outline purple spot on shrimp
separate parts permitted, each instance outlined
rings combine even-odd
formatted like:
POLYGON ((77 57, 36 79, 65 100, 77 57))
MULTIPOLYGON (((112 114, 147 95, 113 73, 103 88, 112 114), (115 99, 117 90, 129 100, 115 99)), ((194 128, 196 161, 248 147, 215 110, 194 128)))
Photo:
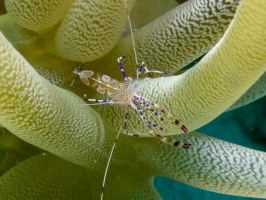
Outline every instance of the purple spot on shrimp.
POLYGON ((125 122, 124 124, 124 128, 125 130, 127 126, 127 122, 125 122))
POLYGON ((188 131, 189 130, 185 127, 187 126, 182 125, 181 128, 186 134, 188 131))
POLYGON ((188 143, 184 143, 182 147, 183 148, 187 149, 190 148, 191 144, 188 143))
POLYGON ((179 141, 176 141, 176 143, 175 141, 173 145, 175 146, 178 146, 180 142, 179 141))
POLYGON ((125 116, 126 120, 127 119, 129 114, 128 115, 128 111, 125 116))
POLYGON ((122 73, 125 78, 126 76, 126 75, 124 71, 122 73))

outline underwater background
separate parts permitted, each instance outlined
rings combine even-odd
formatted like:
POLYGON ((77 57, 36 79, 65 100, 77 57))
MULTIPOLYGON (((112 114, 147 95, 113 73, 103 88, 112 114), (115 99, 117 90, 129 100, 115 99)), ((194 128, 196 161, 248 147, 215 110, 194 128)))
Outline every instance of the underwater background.
MULTIPOLYGON (((247 105, 234 110, 230 111, 224 113, 208 124, 197 130, 199 132, 201 132, 213 137, 236 144, 250 148, 266 152, 266 96, 256 101, 247 105)), ((173 180, 167 178, 161 177, 156 177, 154 181, 155 186, 158 191, 164 200, 234 200, 259 200, 260 198, 241 197, 225 195, 199 189, 185 184, 179 183, 173 180)))

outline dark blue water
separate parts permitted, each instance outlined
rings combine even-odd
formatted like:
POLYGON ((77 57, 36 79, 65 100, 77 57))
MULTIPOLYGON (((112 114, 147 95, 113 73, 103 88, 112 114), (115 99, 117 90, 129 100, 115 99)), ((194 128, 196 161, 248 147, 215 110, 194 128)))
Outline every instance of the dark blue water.
MULTIPOLYGON (((247 147, 254 149, 261 150, 266 152, 266 96, 250 104, 237 109, 232 111, 227 112, 223 114, 208 124, 201 128, 197 130, 210 136, 247 147)), ((175 181, 160 177, 155 178, 155 186, 164 200, 232 200, 254 200, 258 198, 239 197, 219 194, 198 189, 175 181)))

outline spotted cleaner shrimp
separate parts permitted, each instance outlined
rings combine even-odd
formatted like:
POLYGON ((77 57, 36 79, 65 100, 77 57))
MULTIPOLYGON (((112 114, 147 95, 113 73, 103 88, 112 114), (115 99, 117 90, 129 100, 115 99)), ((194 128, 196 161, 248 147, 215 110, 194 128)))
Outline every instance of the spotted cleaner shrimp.
MULTIPOLYGON (((186 149, 190 148, 191 144, 176 140, 172 140, 171 138, 163 136, 159 133, 175 132, 178 127, 183 133, 187 133, 188 131, 187 127, 178 119, 173 116, 173 114, 164 109, 154 102, 142 96, 138 95, 137 91, 139 80, 141 73, 147 74, 151 78, 152 73, 162 74, 163 75, 169 73, 156 70, 149 70, 144 62, 141 62, 136 73, 136 80, 133 84, 131 77, 127 77, 126 73, 121 62, 126 56, 120 56, 117 60, 119 67, 124 79, 123 84, 107 75, 96 73, 90 70, 81 70, 84 64, 74 70, 74 74, 76 74, 76 78, 71 82, 71 87, 78 76, 84 84, 96 90, 99 94, 104 94, 108 97, 104 99, 98 99, 84 98, 85 101, 89 102, 93 102, 97 103, 88 105, 115 104, 119 104, 123 106, 125 111, 124 120, 123 124, 117 134, 110 153, 104 175, 102 186, 101 200, 103 199, 104 189, 108 170, 115 147, 122 129, 124 134, 136 137, 141 136, 141 133, 139 133, 133 129, 129 132, 128 125, 129 113, 131 109, 135 110, 140 118, 143 122, 149 135, 158 139, 165 143, 174 147, 186 149)), ((135 54, 136 62, 137 64, 137 56, 135 48, 134 39, 129 13, 127 16, 131 32, 133 49, 135 54)), ((124 0, 125 6, 127 10, 126 0, 124 0)))
MULTIPOLYGON (((89 86, 94 89, 101 94, 105 94, 108 98, 104 99, 96 99, 84 98, 85 101, 91 102, 95 102, 99 105, 104 104, 121 104, 125 109, 125 116, 123 126, 122 124, 123 133, 127 135, 138 137, 140 134, 136 132, 132 133, 128 131, 128 124, 129 112, 131 108, 137 112, 139 117, 143 121, 147 128, 148 133, 152 136, 157 138, 171 146, 186 149, 190 148, 191 144, 176 140, 163 136, 159 133, 174 132, 177 128, 181 129, 184 134, 188 132, 188 128, 177 119, 169 112, 162 108, 156 103, 148 99, 137 94, 137 90, 139 77, 145 68, 145 73, 151 77, 151 73, 167 74, 167 73, 155 70, 148 70, 144 62, 141 63, 137 71, 137 79, 134 84, 129 84, 132 82, 132 78, 127 76, 122 65, 121 60, 126 57, 122 56, 117 59, 117 61, 120 69, 124 78, 124 82, 122 83, 112 78, 107 75, 96 73, 90 70, 86 70, 82 71, 81 68, 85 65, 79 66, 81 67, 75 69, 74 73, 78 76, 83 83, 89 86)), ((102 188, 102 196, 105 183, 106 176, 113 152, 121 131, 119 131, 117 135, 111 151, 106 169, 103 183, 102 188)), ((73 85, 75 78, 71 84, 73 85)), ((88 104, 91 105, 96 105, 94 104, 88 104)))
POLYGON ((180 122, 180 120, 176 119, 171 113, 162 108, 156 103, 148 99, 137 94, 137 89, 139 77, 144 68, 145 70, 145 74, 151 75, 151 73, 156 73, 165 74, 165 72, 158 71, 154 70, 148 70, 144 62, 141 63, 137 72, 137 81, 131 86, 132 78, 127 76, 122 65, 121 60, 126 57, 122 56, 117 59, 117 61, 120 69, 124 78, 124 83, 121 83, 115 79, 105 75, 88 70, 81 71, 81 67, 75 69, 74 73, 79 76, 81 81, 85 84, 91 87, 101 94, 105 94, 108 98, 104 99, 96 99, 84 98, 84 100, 91 102, 95 102, 101 104, 121 104, 125 109, 125 116, 123 126, 123 132, 124 134, 137 137, 141 135, 137 133, 131 133, 127 130, 129 113, 130 108, 133 108, 138 114, 141 119, 146 125, 148 129, 149 135, 153 136, 172 146, 184 148, 189 148, 190 144, 179 142, 181 141, 174 141, 169 138, 160 135, 160 132, 172 131, 173 133, 179 127, 183 133, 187 133, 188 131, 185 125, 180 122), (171 128, 174 126, 167 126, 169 125, 174 125, 177 127, 171 128))

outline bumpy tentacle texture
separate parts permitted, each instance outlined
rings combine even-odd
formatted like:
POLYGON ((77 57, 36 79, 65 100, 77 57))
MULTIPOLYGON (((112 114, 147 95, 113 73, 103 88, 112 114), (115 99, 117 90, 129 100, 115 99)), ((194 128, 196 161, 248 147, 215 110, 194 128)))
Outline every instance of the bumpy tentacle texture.
MULTIPOLYGON (((188 135, 184 134, 177 137, 192 144, 196 144, 186 151, 180 151, 165 145, 155 140, 151 140, 140 138, 138 143, 136 142, 131 142, 132 138, 127 138, 132 146, 136 150, 135 167, 144 168, 146 173, 149 170, 157 176, 164 176, 196 187, 211 191, 227 194, 240 196, 266 198, 266 166, 266 153, 253 150, 216 139, 199 133, 193 132, 188 135), (143 141, 146 145, 141 145, 143 141)), ((119 157, 115 159, 121 159, 124 157, 119 157)))
POLYGON ((12 41, 12 45, 24 56, 28 56, 26 57, 37 55, 46 51, 44 48, 44 43, 41 38, 43 38, 38 34, 30 30, 24 28, 18 25, 14 22, 9 14, 1 15, 0 22, 1 31, 9 41, 12 41))
POLYGON ((193 130, 209 122, 209 119, 213 119, 219 115, 227 109, 257 81, 264 73, 266 69, 266 59, 265 54, 266 50, 266 46, 260 44, 266 44, 266 36, 264 32, 266 29, 266 19, 263 14, 266 9, 265 5, 260 5, 260 0, 254 5, 245 0, 238 10, 234 19, 225 33, 223 38, 219 42, 197 65, 180 76, 167 78, 155 79, 145 82, 139 87, 139 92, 147 98, 152 99, 160 105, 164 105, 166 110, 170 110, 177 116, 182 116, 181 119, 186 125, 189 130, 193 130))
POLYGON ((111 180, 107 182, 109 186, 113 184, 113 187, 107 187, 105 191, 105 196, 107 197, 103 199, 146 199, 158 200, 161 199, 157 193, 156 194, 155 189, 152 182, 153 178, 151 177, 149 172, 145 173, 149 169, 145 168, 140 169, 142 170, 131 169, 133 168, 126 165, 122 167, 116 166, 117 168, 118 169, 114 171, 115 173, 110 173, 110 177, 114 177, 119 176, 117 177, 121 178, 118 183, 117 179, 113 179, 115 178, 109 179, 111 180), (125 167, 129 168, 127 169, 129 170, 125 170, 125 167), (117 170, 119 170, 119 173, 117 173, 116 174, 117 170))
POLYGON ((266 86, 266 73, 264 73, 256 83, 250 88, 249 89, 245 94, 232 105, 229 109, 230 110, 235 109, 242 106, 252 102, 260 98, 265 96, 266 94, 266 89, 265 84, 266 86))
MULTIPOLYGON (((99 199, 101 186, 96 184, 103 178, 96 171, 90 171, 49 154, 42 154, 31 158, 19 164, 0 178, 0 189, 1 197, 5 199, 45 199, 49 198, 54 199, 54 198, 63 199, 95 199, 95 200, 99 199), (29 193, 28 188, 31 188, 29 193)), ((115 184, 112 190, 105 190, 108 192, 108 196, 106 195, 104 199, 149 199, 160 200, 159 196, 155 191, 152 185, 152 178, 148 175, 140 171, 140 173, 136 172, 136 170, 124 170, 118 167, 117 170, 121 172, 119 179, 120 179, 119 184, 117 184, 117 179, 115 178, 111 180, 110 185, 115 184)))
MULTIPOLYGON (((105 0, 92 1, 76 0, 71 6, 70 10, 56 31, 53 42, 47 42, 48 49, 53 53, 68 59, 85 62, 97 59, 110 51, 120 38, 126 23, 126 11, 121 0, 117 0, 113 1, 105 0)), ((134 1, 130 0, 128 4, 131 8, 134 1)))
POLYGON ((12 0, 5 0, 5 5, 8 12, 12 17, 14 21, 15 21, 22 26, 29 29, 37 32, 42 33, 46 32, 51 29, 61 21, 68 9, 70 4, 74 0, 56 0, 58 1, 53 0, 49 1, 43 0, 37 2, 24 0, 20 1, 12 0))
MULTIPOLYGON (((183 135, 178 138, 198 145, 191 148, 185 151, 181 151, 164 144, 155 139, 147 139, 141 138, 137 141, 132 137, 121 136, 121 141, 118 145, 119 151, 114 154, 114 161, 110 168, 109 177, 114 177, 107 180, 105 191, 105 199, 124 199, 131 197, 131 199, 158 199, 158 195, 155 192, 151 184, 152 176, 165 176, 193 186, 212 191, 228 194, 241 196, 265 198, 266 176, 265 170, 266 158, 266 153, 253 150, 229 143, 198 133, 191 133, 191 135, 183 135)), ((18 187, 20 196, 32 197, 32 195, 63 196, 72 194, 74 197, 80 195, 93 195, 94 199, 98 199, 101 191, 100 184, 102 177, 99 173, 95 171, 87 170, 87 176, 81 167, 74 165, 48 154, 43 154, 24 161, 0 178, 0 187, 1 195, 9 199, 17 194, 18 187), (55 191, 54 184, 63 183, 60 188, 55 191), (26 192, 27 188, 31 188, 32 193, 26 192), (69 187, 73 188, 69 191, 69 187)), ((81 199, 86 199, 85 196, 81 199)))
MULTIPOLYGON (((239 1, 237 0, 228 0, 225 5, 224 0, 218 0, 208 4, 206 0, 191 0, 173 9, 135 32, 136 50, 139 58, 139 62, 143 61, 152 68, 169 72, 175 72, 209 51, 219 40, 228 26, 233 17, 239 1)), ((121 40, 110 53, 92 65, 96 65, 100 68, 106 68, 105 62, 106 64, 114 66, 117 55, 123 55, 127 56, 127 61, 128 65, 127 70, 134 74, 136 66, 132 44, 131 36, 128 37, 121 40)), ((113 76, 114 71, 109 74, 113 76)))
POLYGON ((103 126, 99 117, 90 107, 84 107, 82 100, 75 95, 65 90, 58 88, 40 76, 35 71, 1 34, 0 37, 0 77, 1 82, 0 101, 0 123, 6 128, 19 137, 32 144, 51 152, 75 163, 85 166, 92 166, 91 161, 98 159, 100 153, 95 146, 102 146, 104 134, 103 126), (41 138, 45 138, 44 142, 41 138), (87 144, 90 144, 88 148, 87 144))
MULTIPOLYGON (((120 126, 124 116, 112 107, 100 111, 107 129, 104 133, 101 120, 93 110, 82 105, 83 101, 71 93, 56 87, 37 74, 34 70, 1 35, 0 40, 0 124, 24 140, 69 161, 87 167, 89 179, 93 182, 92 188, 95 199, 99 199, 103 172, 113 139, 112 128, 120 126)), ((190 134, 179 136, 194 146, 187 151, 178 151, 150 138, 138 139, 121 136, 109 175, 106 182, 105 197, 112 199, 124 199, 131 196, 140 199, 148 190, 151 197, 157 198, 157 194, 152 194, 150 183, 154 175, 162 175, 208 190, 235 195, 241 195, 265 198, 265 154, 216 140, 203 135, 190 134), (252 175, 244 179, 247 174, 252 175)), ((264 15, 266 8, 263 0, 243 0, 235 18, 223 38, 198 65, 181 76, 150 80, 139 86, 138 93, 154 101, 185 122, 190 131, 208 122, 227 109, 265 72, 265 24, 264 15)), ((226 1, 218 0, 212 5, 202 1, 191 0, 178 9, 174 10, 135 33, 138 51, 145 55, 142 59, 157 69, 174 72, 181 67, 203 53, 210 50, 223 34, 233 15, 238 1, 226 1), (164 36, 170 41, 180 42, 180 46, 164 46, 164 36), (183 34, 170 28, 176 24, 187 33, 183 34), (203 21, 209 21, 205 29, 201 31, 203 21), (155 31, 148 33, 148 27, 155 31), (160 50, 153 54, 151 50, 160 50), (216 24, 213 31, 211 24, 216 24), (177 34, 180 38, 176 39, 177 34)), ((56 49, 57 54, 63 53, 56 45, 57 39, 65 45, 71 45, 72 38, 61 40, 59 29, 53 29, 45 35, 40 35, 6 21, 0 21, 0 28, 17 49, 21 50, 26 59, 33 63, 48 79, 63 87, 71 81, 69 75, 76 65, 74 61, 69 62, 69 68, 65 67, 68 61, 46 52, 44 38, 47 44, 56 49), (60 72, 54 76, 53 67, 60 72), (37 61, 41 59, 46 59, 45 63, 37 61), (49 69, 43 71, 41 67, 49 69)), ((134 62, 130 40, 126 38, 119 42, 113 51, 107 57, 103 57, 101 72, 106 74, 106 69, 112 69, 110 75, 114 74, 114 78, 121 77, 114 58, 126 52, 133 73, 134 62), (126 47, 130 50, 117 51, 126 47)), ((12 179, 23 171, 23 181, 30 177, 27 172, 31 171, 34 177, 42 172, 42 161, 51 163, 44 158, 37 166, 35 161, 25 161, 29 168, 12 168, 18 172, 6 173, 4 177, 5 183, 0 190, 9 184, 22 189, 21 182, 16 180, 17 186, 12 179), (40 169, 32 170, 34 166, 40 169)), ((102 51, 101 42, 94 41, 80 42, 77 46, 82 54, 88 46, 98 44, 94 48, 103 56, 108 51, 102 51)), ((52 175, 64 168, 58 167, 54 172, 46 175, 48 178, 43 181, 48 190, 54 181, 52 175)), ((138 126, 140 122, 132 117, 129 123, 133 123, 138 131, 144 131, 138 126)), ((74 26, 73 30, 83 30, 81 23, 67 23, 74 26)), ((111 35, 110 50, 118 39, 111 35)), ((43 191, 43 187, 35 182, 38 192, 43 191)), ((114 35, 121 35, 121 29, 117 28, 114 35)), ((87 59, 86 55, 76 60, 83 61, 87 59)), ((50 26, 48 26, 41 31, 48 31, 50 26)), ((10 13, 4 19, 10 20, 10 13)), ((63 24, 69 20, 63 17, 63 24)), ((31 30, 39 31, 32 26, 31 30)), ((64 189, 57 193, 65 193, 64 189)), ((29 188, 24 184, 25 191, 29 188)), ((96 30, 93 25, 90 30, 96 30)), ((13 190, 9 195, 15 194, 13 190)), ((62 181, 68 182, 63 177, 62 181)), ((93 16, 89 17, 93 22, 93 16)), ((81 173, 77 177, 85 175, 81 173)), ((63 28, 63 32, 68 30, 63 28)))
MULTIPOLYGON (((131 22, 132 26, 134 29, 138 29, 148 24, 152 21, 164 14, 172 9, 176 7, 180 4, 178 1, 173 1, 169 0, 165 1, 159 0, 147 1, 139 0, 135 0, 135 4, 130 13, 131 22)), ((126 30, 123 35, 131 34, 128 26, 126 30)))
POLYGON ((70 199, 93 199, 92 186, 90 180, 87 178, 86 171, 81 167, 52 155, 48 154, 42 154, 31 158, 23 162, 18 165, 1 177, 0 186, 1 199, 70 199))
MULTIPOLYGON (((92 1, 82 0, 65 0, 39 1, 37 7, 36 6, 35 2, 21 1, 19 2, 11 0, 6 0, 6 5, 9 15, 22 26, 31 30, 41 33, 46 32, 52 29, 60 22, 59 28, 56 29, 46 41, 46 45, 50 52, 66 58, 82 62, 94 60, 102 56, 111 50, 121 36, 127 19, 123 1, 119 0, 113 1, 111 2, 107 0, 92 1)), ((134 1, 128 1, 128 8, 130 12, 133 5, 134 1)))

